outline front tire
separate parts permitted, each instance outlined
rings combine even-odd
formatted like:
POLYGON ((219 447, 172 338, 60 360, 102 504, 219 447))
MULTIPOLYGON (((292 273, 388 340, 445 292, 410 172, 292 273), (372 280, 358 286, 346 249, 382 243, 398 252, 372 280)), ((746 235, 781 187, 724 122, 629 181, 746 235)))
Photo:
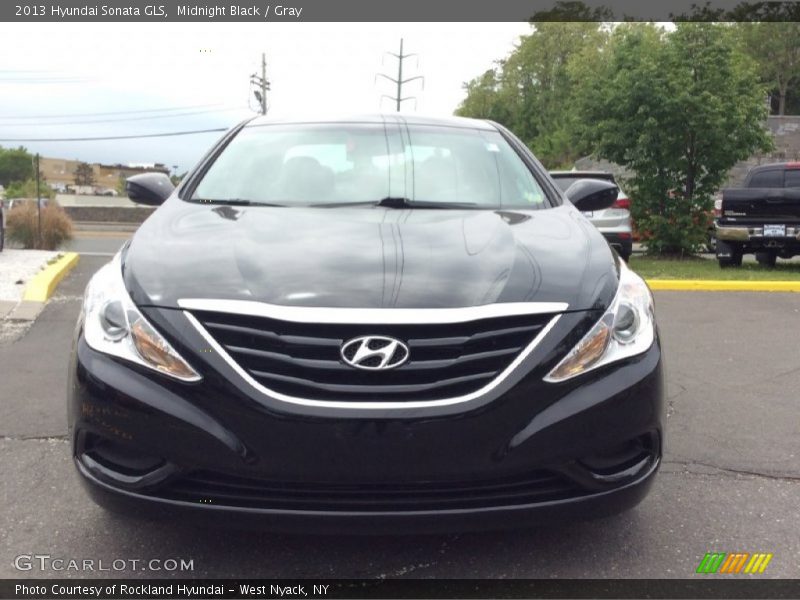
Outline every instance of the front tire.
POLYGON ((758 252, 755 254, 756 260, 761 266, 768 268, 774 268, 776 264, 777 256, 777 252, 773 251, 764 251, 762 252, 758 252))
POLYGON ((742 262, 743 253, 741 245, 731 243, 719 240, 717 240, 716 248, 717 258, 720 268, 738 267, 741 266, 742 262))

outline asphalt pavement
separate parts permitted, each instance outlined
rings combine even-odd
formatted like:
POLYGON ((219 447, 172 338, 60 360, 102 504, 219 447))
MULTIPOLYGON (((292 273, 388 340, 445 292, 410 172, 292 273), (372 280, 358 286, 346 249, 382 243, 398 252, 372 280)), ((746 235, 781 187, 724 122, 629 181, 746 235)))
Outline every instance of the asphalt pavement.
POLYGON ((775 555, 762 577, 800 577, 800 430, 797 399, 800 382, 796 332, 800 331, 800 298, 799 294, 656 292, 657 311, 665 350, 668 385, 666 457, 651 494, 633 511, 600 520, 509 532, 429 536, 291 536, 249 531, 207 530, 174 522, 146 522, 109 514, 88 500, 73 471, 66 438, 65 393, 68 352, 83 289, 90 275, 108 259, 116 240, 94 236, 80 262, 31 328, 0 338, 0 465, 0 577, 57 577, 65 573, 48 569, 16 570, 15 558, 21 555, 44 554, 65 559, 122 560, 175 558, 192 561, 193 571, 147 572, 128 565, 122 570, 69 573, 71 577, 327 577, 518 578, 586 577, 691 578, 705 552, 769 552, 775 555))
POLYGON ((84 225, 75 231, 72 239, 63 246, 63 250, 90 256, 113 256, 131 235, 132 231, 125 228, 111 228, 106 224, 101 228, 84 225))

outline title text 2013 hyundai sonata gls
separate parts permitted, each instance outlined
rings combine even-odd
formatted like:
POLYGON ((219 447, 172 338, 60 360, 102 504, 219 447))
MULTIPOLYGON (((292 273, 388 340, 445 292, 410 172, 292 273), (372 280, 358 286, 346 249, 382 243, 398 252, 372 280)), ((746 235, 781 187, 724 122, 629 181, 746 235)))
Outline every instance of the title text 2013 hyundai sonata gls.
POLYGON ((378 115, 335 120, 250 120, 228 132, 174 191, 166 176, 147 173, 128 180, 128 195, 140 202, 161 205, 117 256, 90 279, 77 328, 70 367, 69 416, 74 462, 92 497, 109 508, 141 514, 178 515, 228 524, 241 520, 277 530, 342 531, 448 531, 525 525, 618 512, 638 504, 649 489, 662 457, 663 365, 651 294, 643 280, 627 268, 579 210, 598 210, 613 203, 618 191, 612 183, 582 179, 562 194, 524 145, 502 126, 484 121, 378 115))

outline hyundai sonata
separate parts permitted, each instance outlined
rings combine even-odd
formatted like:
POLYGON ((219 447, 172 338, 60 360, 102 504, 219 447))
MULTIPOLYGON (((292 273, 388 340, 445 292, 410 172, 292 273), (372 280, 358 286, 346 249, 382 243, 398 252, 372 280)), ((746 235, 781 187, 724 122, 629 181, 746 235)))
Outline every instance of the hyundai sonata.
POLYGON ((634 506, 647 494, 662 457, 662 358, 651 293, 580 212, 610 207, 617 198, 617 187, 606 181, 578 180, 562 193, 528 149, 504 127, 486 121, 381 115, 344 119, 250 120, 230 130, 176 189, 162 174, 139 175, 128 180, 128 196, 140 203, 161 204, 118 255, 90 279, 77 325, 70 369, 69 417, 74 463, 90 494, 105 507, 132 513, 258 525, 276 530, 343 531, 449 531, 526 525, 614 513, 634 506))

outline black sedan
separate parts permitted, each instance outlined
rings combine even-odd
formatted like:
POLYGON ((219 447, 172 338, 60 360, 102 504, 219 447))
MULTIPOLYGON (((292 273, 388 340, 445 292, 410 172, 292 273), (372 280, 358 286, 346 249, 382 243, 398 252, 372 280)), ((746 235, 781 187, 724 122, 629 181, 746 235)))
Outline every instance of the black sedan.
POLYGON ((614 513, 635 506, 648 492, 662 457, 663 384, 661 351, 650 292, 643 280, 626 267, 580 211, 607 208, 618 198, 616 185, 594 179, 575 183, 564 196, 529 150, 504 127, 485 121, 381 115, 345 119, 249 120, 227 133, 176 190, 163 174, 131 177, 127 193, 137 202, 161 205, 126 245, 89 283, 76 331, 70 368, 69 418, 74 464, 91 495, 104 506, 130 513, 318 532, 447 531, 519 526, 614 513))

